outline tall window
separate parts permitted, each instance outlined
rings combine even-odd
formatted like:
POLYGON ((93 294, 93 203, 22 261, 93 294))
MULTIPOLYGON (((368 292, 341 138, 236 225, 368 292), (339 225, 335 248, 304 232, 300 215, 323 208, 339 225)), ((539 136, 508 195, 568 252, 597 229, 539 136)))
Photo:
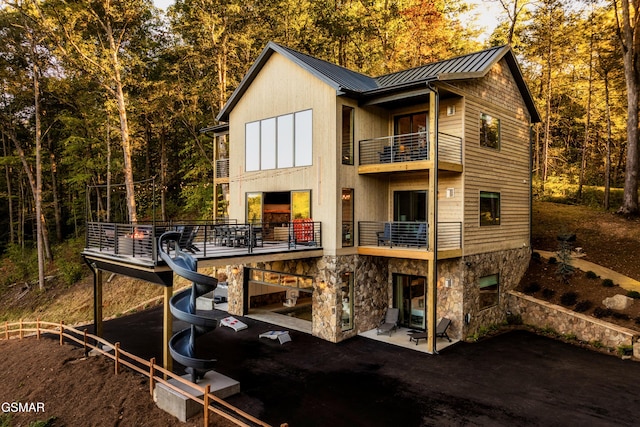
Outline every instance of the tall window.
POLYGON ((500 225, 500 192, 488 192, 480 191, 480 225, 483 226, 500 225))
POLYGON ((291 191, 291 213, 292 219, 306 219, 311 218, 311 192, 307 190, 302 191, 291 191))
POLYGON ((342 305, 341 328, 342 331, 353 329, 354 305, 354 272, 345 272, 341 274, 341 295, 342 305))
POLYGON ((394 191, 393 221, 410 221, 425 222, 427 215, 427 191, 421 190, 413 190, 409 191, 394 191))
POLYGON ((482 113, 480 121, 480 146, 491 148, 496 150, 500 149, 500 120, 491 116, 487 114, 482 113))
POLYGON ((418 133, 427 131, 427 112, 420 112, 416 113, 395 117, 394 124, 394 135, 404 135, 418 133))
POLYGON ((500 275, 496 274, 485 276, 480 278, 478 283, 479 289, 479 308, 480 310, 494 306, 498 304, 499 292, 499 276, 500 275))
POLYGON ((312 162, 313 151, 312 136, 312 110, 307 110, 248 123, 245 126, 245 163, 246 171, 253 171, 305 166, 310 166, 312 162))
POLYGON ((354 227, 354 220, 353 197, 354 189, 343 188, 341 197, 342 201, 342 247, 349 247, 353 246, 354 236, 353 237, 354 227))
POLYGON ((354 108, 347 106, 342 106, 342 164, 349 165, 354 165, 354 108))

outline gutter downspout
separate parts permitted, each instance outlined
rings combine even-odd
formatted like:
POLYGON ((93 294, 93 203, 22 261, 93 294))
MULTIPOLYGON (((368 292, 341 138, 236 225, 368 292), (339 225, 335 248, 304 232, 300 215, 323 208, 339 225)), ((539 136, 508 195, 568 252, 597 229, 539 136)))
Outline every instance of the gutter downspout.
POLYGON ((437 310, 437 284, 438 280, 437 269, 437 256, 438 252, 437 243, 438 217, 438 133, 439 97, 438 89, 431 82, 427 82, 427 86, 431 92, 429 99, 429 132, 430 140, 429 155, 432 160, 432 167, 429 173, 429 186, 428 190, 429 198, 428 203, 431 208, 428 208, 429 240, 429 247, 433 254, 432 259, 428 261, 427 300, 427 324, 428 334, 427 343, 428 347, 427 351, 432 354, 438 354, 436 346, 437 310))

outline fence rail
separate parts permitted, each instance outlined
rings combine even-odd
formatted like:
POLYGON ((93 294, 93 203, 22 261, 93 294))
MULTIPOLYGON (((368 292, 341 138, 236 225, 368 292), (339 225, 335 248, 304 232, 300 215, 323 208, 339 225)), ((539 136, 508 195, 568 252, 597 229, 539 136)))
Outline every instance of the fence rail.
MULTIPOLYGON (((4 322, 4 332, 0 335, 0 339, 9 340, 16 336, 20 339, 35 335, 38 340, 44 334, 57 335, 61 346, 65 339, 83 346, 85 354, 93 350, 113 360, 114 364, 114 374, 118 375, 123 366, 141 374, 149 378, 150 382, 149 392, 152 396, 155 385, 159 383, 190 399, 203 405, 204 421, 204 426, 208 427, 210 411, 230 421, 239 426, 252 427, 252 426, 271 427, 270 425, 237 408, 212 394, 208 385, 204 387, 186 380, 174 373, 156 364, 154 358, 146 360, 121 349, 119 341, 113 344, 102 338, 66 325, 62 322, 57 323, 42 321, 21 321, 12 323, 4 322), (169 379, 182 383, 193 389, 204 393, 202 398, 196 397, 187 391, 169 383, 169 379), (88 340, 93 340, 96 344, 91 344, 88 340)), ((287 423, 280 426, 286 427, 287 423)))

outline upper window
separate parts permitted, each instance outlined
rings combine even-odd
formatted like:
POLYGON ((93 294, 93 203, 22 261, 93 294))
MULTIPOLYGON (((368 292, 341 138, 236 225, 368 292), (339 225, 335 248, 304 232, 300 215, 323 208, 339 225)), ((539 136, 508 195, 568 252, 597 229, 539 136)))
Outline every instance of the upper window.
POLYGON ((500 225, 500 193, 496 192, 488 192, 480 191, 480 226, 500 225))
POLYGON ((303 111, 253 122, 247 123, 245 127, 245 161, 246 171, 265 170, 298 166, 310 166, 312 162, 312 110, 303 111))
POLYGON ((349 165, 354 165, 354 108, 347 106, 342 106, 342 164, 349 165))
POLYGON ((491 148, 496 150, 500 149, 500 120, 487 114, 481 113, 480 138, 480 146, 491 148))
POLYGON ((499 292, 499 275, 497 274, 481 277, 479 280, 479 308, 480 310, 494 306, 498 304, 499 292))

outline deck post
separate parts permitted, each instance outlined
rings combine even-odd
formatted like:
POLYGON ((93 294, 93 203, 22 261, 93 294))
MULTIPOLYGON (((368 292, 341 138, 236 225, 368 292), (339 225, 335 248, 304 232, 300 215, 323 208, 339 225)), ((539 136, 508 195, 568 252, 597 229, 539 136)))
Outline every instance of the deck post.
POLYGON ((103 271, 99 269, 96 269, 94 279, 94 331, 95 335, 99 337, 103 337, 103 271))
POLYGON ((170 308, 170 300, 173 294, 173 286, 164 286, 164 293, 163 316, 163 367, 167 370, 172 371, 172 358, 169 351, 169 342, 173 333, 172 327, 173 320, 170 308))

